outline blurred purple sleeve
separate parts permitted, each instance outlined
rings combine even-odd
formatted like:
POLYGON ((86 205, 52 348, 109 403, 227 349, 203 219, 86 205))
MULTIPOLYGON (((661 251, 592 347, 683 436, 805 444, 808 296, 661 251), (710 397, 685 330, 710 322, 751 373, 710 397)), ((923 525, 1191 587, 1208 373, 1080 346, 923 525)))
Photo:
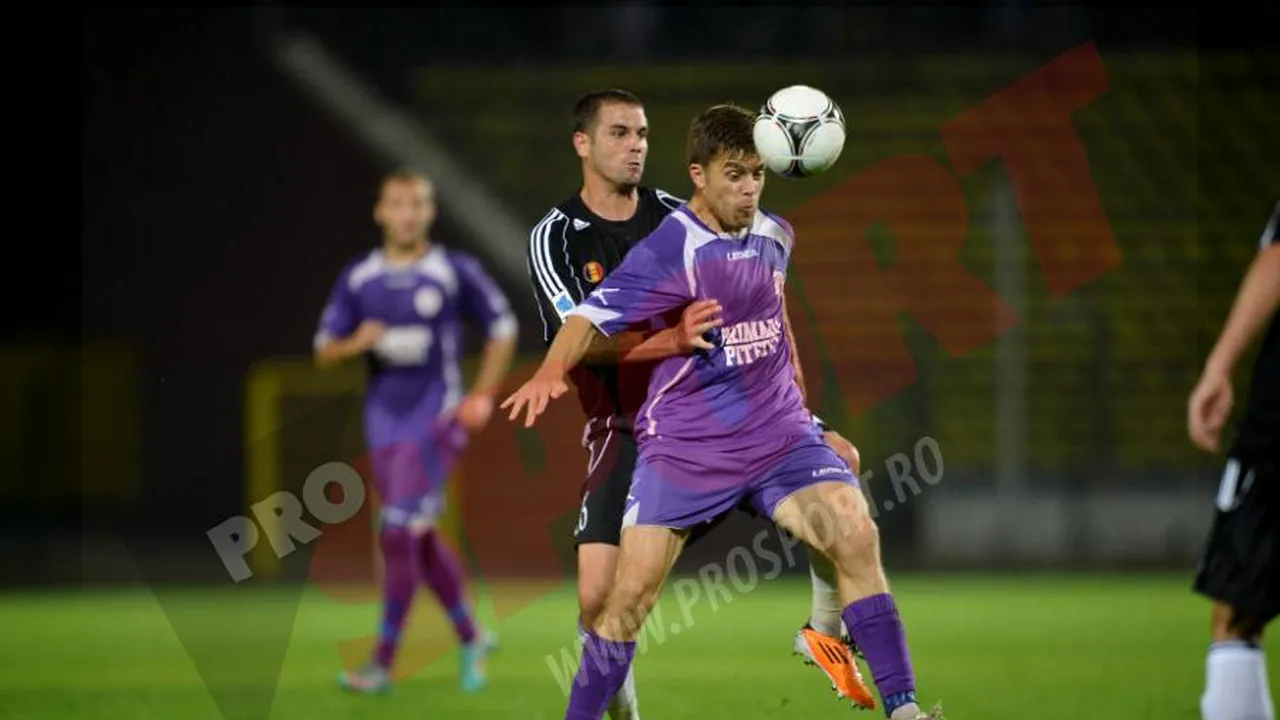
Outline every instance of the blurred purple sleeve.
POLYGON ((331 290, 328 298, 322 310, 317 330, 313 342, 313 348, 318 350, 331 341, 344 338, 354 333, 361 321, 358 299, 350 288, 350 265, 340 273, 331 290))
POLYGON ((459 284, 460 302, 467 316, 484 328, 489 339, 500 339, 514 337, 518 330, 517 321, 510 307, 507 297, 477 259, 464 253, 452 253, 459 284))

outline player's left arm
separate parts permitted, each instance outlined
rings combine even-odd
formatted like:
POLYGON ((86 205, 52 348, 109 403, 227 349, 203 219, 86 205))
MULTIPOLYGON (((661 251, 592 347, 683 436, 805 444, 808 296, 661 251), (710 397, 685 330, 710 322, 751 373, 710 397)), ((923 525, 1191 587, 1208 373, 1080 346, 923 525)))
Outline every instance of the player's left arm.
MULTIPOLYGON (((653 245, 646 240, 632 250, 615 271, 607 276, 602 283, 568 314, 565 324, 549 350, 546 359, 548 366, 566 372, 588 357, 592 346, 600 344, 601 340, 622 334, 636 326, 692 301, 693 297, 684 279, 683 266, 676 268, 662 258, 669 253, 655 250, 653 245), (572 331, 561 344, 559 336, 576 317, 572 331)), ((667 338, 669 334, 658 333, 655 337, 667 338)), ((634 347, 626 349, 634 352, 634 347)))
POLYGON ((518 322, 503 291, 476 259, 463 255, 456 261, 462 305, 472 320, 485 329, 486 341, 482 351, 479 368, 470 393, 472 397, 482 398, 490 404, 509 373, 518 341, 518 322))
MULTIPOLYGON (((631 330, 612 333, 608 335, 597 333, 582 360, 583 365, 610 365, 634 363, 646 363, 689 353, 694 349, 702 347, 702 343, 687 337, 686 328, 677 327, 658 330, 631 330)), ((659 203, 669 211, 676 209, 685 201, 660 189, 655 189, 654 193, 659 203)), ((710 317, 706 311, 710 306, 695 309, 697 317, 681 319, 690 321, 689 326, 705 323, 710 317)))
POLYGON ((502 409, 510 409, 509 418, 513 420, 527 406, 526 427, 531 426, 550 400, 558 398, 567 391, 566 374, 583 360, 589 349, 601 336, 608 337, 692 302, 694 298, 684 258, 684 234, 673 234, 669 236, 651 235, 629 252, 617 269, 567 315, 535 376, 502 403, 502 409))
POLYGON ((790 355, 796 383, 807 406, 807 389, 802 365, 799 358, 798 346, 792 328, 785 293, 782 298, 783 314, 783 322, 787 341, 791 349, 790 355))
MULTIPOLYGON (((829 428, 817 415, 813 413, 813 421, 823 432, 824 438, 828 445, 848 464, 855 474, 860 472, 860 453, 853 444, 839 433, 829 428)), ((784 295, 783 300, 783 322, 787 341, 791 349, 791 361, 794 371, 795 381, 807 406, 807 391, 803 370, 784 295)))
MULTIPOLYGON (((813 421, 823 432, 826 441, 840 457, 846 461, 855 473, 860 472, 860 453, 852 443, 837 432, 829 428, 817 415, 813 413, 813 421)), ((807 388, 802 364, 790 317, 785 291, 782 296, 783 321, 786 339, 791 349, 791 360, 796 384, 807 407, 807 388)), ((784 225, 790 235, 794 249, 794 231, 788 223, 784 225)))
MULTIPOLYGON (((783 322, 786 339, 791 349, 790 355, 796 383, 807 406, 807 388, 805 382, 803 369, 799 356, 799 351, 792 328, 785 290, 780 288, 781 294, 783 322)), ((789 222, 780 216, 770 214, 769 216, 775 221, 785 234, 788 247, 786 251, 788 258, 794 251, 796 240, 796 236, 794 228, 789 222)), ((815 421, 825 429, 824 425, 815 417, 815 421)))

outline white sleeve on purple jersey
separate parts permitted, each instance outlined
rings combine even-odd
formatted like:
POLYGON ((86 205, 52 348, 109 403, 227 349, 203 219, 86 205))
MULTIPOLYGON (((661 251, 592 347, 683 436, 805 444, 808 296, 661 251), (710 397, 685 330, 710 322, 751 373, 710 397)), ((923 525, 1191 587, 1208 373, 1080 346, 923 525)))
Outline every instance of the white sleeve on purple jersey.
POLYGON ((518 330, 518 323, 510 307, 507 297, 477 259, 464 253, 451 250, 450 254, 456 269, 459 285, 459 298, 465 313, 485 328, 489 339, 503 339, 515 336, 518 330))
POLYGON ((787 249, 788 255, 794 250, 796 235, 793 225, 787 220, 780 215, 767 211, 762 211, 763 214, 774 222, 782 229, 787 249))
POLYGON ((321 314, 317 330, 313 340, 313 349, 318 350, 331 341, 347 337, 354 333, 362 320, 358 300, 350 286, 350 277, 354 262, 343 268, 331 289, 329 296, 321 314))
POLYGON ((607 336, 660 316, 693 301, 693 257, 686 257, 686 231, 681 223, 668 217, 657 229, 628 252, 619 266, 569 314, 582 316, 592 322, 601 333, 607 336))

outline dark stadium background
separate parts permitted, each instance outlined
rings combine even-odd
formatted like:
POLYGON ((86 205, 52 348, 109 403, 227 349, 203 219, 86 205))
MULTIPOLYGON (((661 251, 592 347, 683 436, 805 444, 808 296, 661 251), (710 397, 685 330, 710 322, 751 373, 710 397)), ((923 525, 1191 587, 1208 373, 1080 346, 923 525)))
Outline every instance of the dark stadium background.
MULTIPOLYGON (((951 717, 1123 720, 1197 717, 1210 605, 1190 592, 1223 461, 1191 448, 1184 404, 1280 192, 1276 3, 1055 6, 1018 0, 939 7, 920 4, 673 7, 638 1, 587 9, 483 4, 386 9, 88 8, 73 31, 63 22, 12 23, 10 218, 30 218, 36 229, 11 228, 0 396, 0 569, 0 716, 42 718, 550 718, 562 716, 565 692, 552 678, 575 658, 570 533, 585 456, 577 404, 562 399, 531 434, 495 417, 460 467, 445 528, 467 553, 480 620, 504 635, 489 692, 458 694, 454 636, 426 593, 408 631, 395 695, 377 699, 339 696, 333 675, 368 657, 379 606, 371 562, 370 507, 279 560, 264 537, 248 560, 254 577, 234 584, 205 533, 279 491, 298 493, 311 471, 337 460, 368 476, 359 431, 359 368, 320 374, 307 361, 317 314, 340 266, 378 241, 370 210, 379 176, 407 161, 435 173, 442 204, 435 239, 477 253, 512 298, 523 326, 516 383, 542 351, 523 260, 528 229, 578 184, 567 115, 585 90, 622 85, 644 98, 652 131, 647 182, 686 193, 682 135, 691 116, 714 102, 757 106, 774 89, 800 82, 824 89, 843 107, 850 134, 839 163, 824 176, 798 182, 769 178, 765 203, 795 221, 800 234, 787 296, 815 410, 859 446, 895 597, 907 623, 923 699, 941 699, 951 717), (80 155, 80 206, 66 211, 56 181, 62 156, 80 155), (79 97, 61 91, 65 58, 80 64, 79 97), (988 151, 1013 140, 1024 143, 1020 166, 988 151), (62 118, 79 114, 80 142, 63 139, 62 118), (62 227, 79 223, 79 242, 64 240, 62 227), (918 269, 894 272, 905 254, 918 269)), ((766 577, 780 542, 763 523, 736 516, 687 553, 636 671, 646 717, 816 717, 841 712, 820 675, 787 655, 810 598, 803 557, 785 565, 791 580, 766 577)))
MULTIPOLYGON (((265 358, 306 355, 317 313, 337 268, 376 240, 369 213, 376 181, 389 166, 274 63, 280 37, 305 32, 444 143, 526 228, 576 186, 566 118, 584 70, 592 82, 638 88, 656 125, 648 180, 684 192, 679 139, 687 109, 724 100, 755 105, 776 82, 753 87, 734 66, 823 87, 844 104, 852 129, 841 168, 808 186, 772 181, 768 196, 787 211, 893 150, 941 156, 940 124, 1063 53, 1092 40, 1107 67, 1112 87, 1080 115, 1081 137, 1123 260, 1117 270, 1058 303, 1047 300, 1032 262, 1018 343, 1029 381, 1021 408, 1023 448, 1011 450, 995 417, 1001 385, 993 342, 966 358, 949 358, 916 324, 902 324, 919 372, 918 382, 869 410, 842 406, 839 377, 824 383, 824 405, 882 479, 887 458, 933 436, 947 461, 944 480, 881 517, 891 567, 1190 568, 1206 521, 1219 460, 1192 451, 1181 430, 1185 398, 1275 198, 1280 139, 1274 131, 1276 10, 1259 3, 1232 11, 1096 5, 1051 9, 1013 2, 950 7, 662 8, 635 3, 597 10, 489 6, 445 9, 90 9, 83 17, 83 224, 78 282, 83 302, 76 334, 32 334, 12 347, 6 453, 15 473, 3 487, 6 584, 219 580, 203 531, 257 500, 245 486, 245 383, 251 365, 265 358), (957 499, 947 518, 997 504, 1007 486, 1026 492, 983 520, 931 526, 929 504, 957 499)), ((521 551, 562 541, 557 519, 568 521, 582 457, 572 457, 549 479, 539 444, 581 453, 571 445, 519 437, 497 419, 484 441, 511 451, 493 466, 467 465, 483 490, 466 499, 464 535, 488 538, 489 566, 477 572, 548 574, 556 571, 545 552, 524 563, 521 551), (539 522, 511 529, 523 503, 540 506, 539 522)), ((298 487, 312 463, 360 455, 350 400, 295 407, 284 487, 298 487)), ((522 277, 497 274, 522 314, 522 351, 537 354, 539 324, 522 277)), ((974 238, 995 225, 987 191, 1003 177, 988 163, 969 194, 974 238)), ((493 259, 445 204, 436 237, 493 259)), ((761 526, 737 520, 690 561, 715 556, 761 526)), ((994 278, 991 251, 978 248, 971 261, 981 277, 994 278)), ((856 277, 848 298, 817 298, 849 307, 847 325, 857 325, 856 277)), ((823 373, 812 344, 805 360, 812 378, 823 373)), ((839 354, 843 337, 827 338, 823 352, 839 354)), ((800 251, 838 256, 838 243, 800 251)))

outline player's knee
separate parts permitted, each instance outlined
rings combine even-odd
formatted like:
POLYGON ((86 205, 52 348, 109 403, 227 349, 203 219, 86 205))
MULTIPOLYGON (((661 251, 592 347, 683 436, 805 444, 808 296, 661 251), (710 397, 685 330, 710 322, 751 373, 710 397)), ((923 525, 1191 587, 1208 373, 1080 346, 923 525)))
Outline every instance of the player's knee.
POLYGON ((581 617, 586 626, 592 627, 603 611, 615 576, 618 548, 614 546, 608 546, 601 543, 584 543, 578 547, 578 600, 581 617))
POLYGON ((589 627, 593 626, 602 613, 608 598, 609 584, 605 578, 597 577, 579 576, 578 599, 581 617, 584 624, 589 627))
POLYGON ((384 550, 402 550, 402 548, 411 547, 413 542, 413 531, 406 525, 402 525, 383 523, 383 527, 378 529, 378 538, 384 550))
POLYGON ((384 556, 393 557, 407 556, 412 552, 414 543, 419 539, 409 527, 402 525, 384 523, 379 532, 379 540, 384 556))

